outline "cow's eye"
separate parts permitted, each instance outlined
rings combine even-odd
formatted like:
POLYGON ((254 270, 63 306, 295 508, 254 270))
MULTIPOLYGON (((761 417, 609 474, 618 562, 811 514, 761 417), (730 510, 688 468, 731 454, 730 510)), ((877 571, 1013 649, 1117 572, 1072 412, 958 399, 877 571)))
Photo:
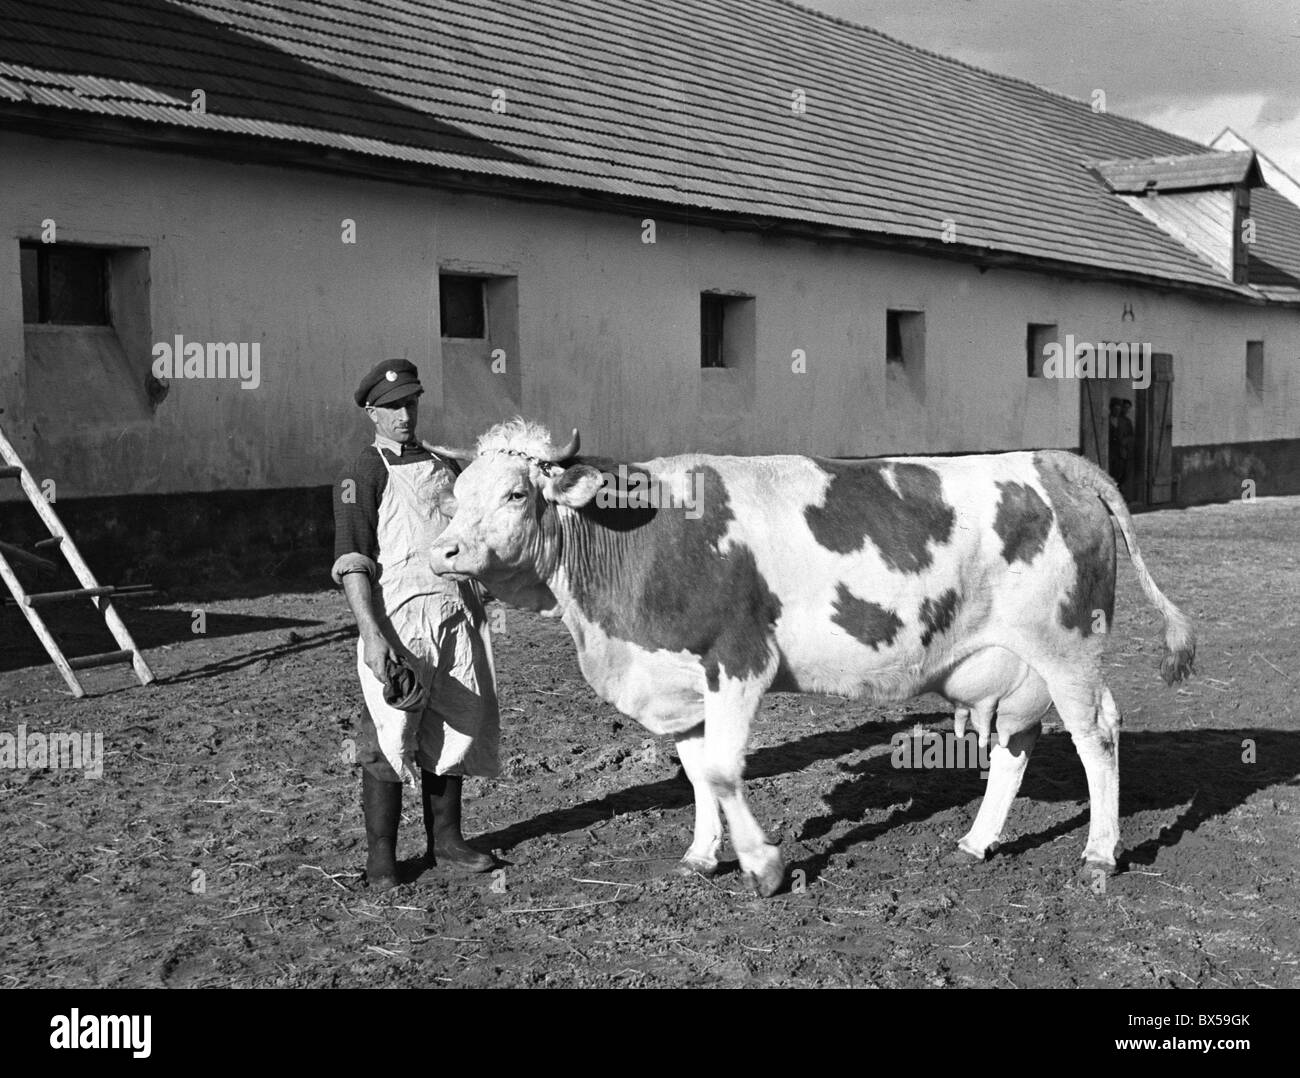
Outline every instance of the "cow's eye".
POLYGON ((521 489, 512 491, 508 496, 508 500, 515 502, 523 501, 527 496, 527 492, 521 489))

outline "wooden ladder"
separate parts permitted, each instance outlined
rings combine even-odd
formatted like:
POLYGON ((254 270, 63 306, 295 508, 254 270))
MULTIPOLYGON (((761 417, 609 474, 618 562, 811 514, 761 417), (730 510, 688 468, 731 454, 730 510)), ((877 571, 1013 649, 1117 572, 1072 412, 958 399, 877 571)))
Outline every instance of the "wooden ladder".
MULTIPOLYGON (((50 538, 36 543, 37 547, 57 546, 83 587, 68 590, 31 593, 25 591, 5 556, 6 549, 13 555, 27 553, 0 544, 0 574, 18 606, 49 654, 74 696, 81 697, 86 694, 73 671, 129 661, 142 686, 154 681, 154 676, 111 602, 115 587, 99 585, 52 506, 46 499, 4 433, 0 429, 0 480, 18 479, 27 498, 50 532, 50 538), (92 655, 70 658, 64 655, 38 611, 43 604, 90 597, 119 646, 119 650, 92 655)), ((39 558, 28 556, 24 560, 40 562, 39 558)))

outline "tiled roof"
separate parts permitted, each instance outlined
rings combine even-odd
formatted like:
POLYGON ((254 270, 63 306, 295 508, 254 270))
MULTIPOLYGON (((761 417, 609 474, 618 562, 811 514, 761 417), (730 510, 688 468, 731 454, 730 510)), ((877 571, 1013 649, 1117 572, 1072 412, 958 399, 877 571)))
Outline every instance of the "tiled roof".
POLYGON ((1257 189, 1251 194, 1251 215, 1256 220, 1259 242, 1250 249, 1249 277, 1252 287, 1270 299, 1281 302, 1295 302, 1300 299, 1300 228, 1295 227, 1300 208, 1270 189, 1257 189))
POLYGON ((1255 153, 1249 150, 1230 152, 1220 151, 1174 156, 1134 158, 1095 162, 1092 167, 1116 194, 1143 194, 1149 191, 1166 192, 1189 191, 1208 188, 1243 185, 1252 188, 1262 186, 1264 181, 1255 153))
MULTIPOLYGON (((995 75, 780 0, 555 0, 0 0, 0 116, 53 109, 344 151, 492 180, 627 202, 654 202, 691 213, 718 213, 940 248, 946 221, 958 227, 951 252, 1053 262, 1085 271, 1123 274, 1257 298, 1263 293, 1233 283, 1110 193, 1085 166, 1096 160, 1211 153, 1203 146, 1003 76, 995 75), (207 93, 207 113, 189 109, 195 87, 207 93)), ((1300 300, 1300 209, 1258 190, 1252 203, 1261 224, 1255 259, 1271 274, 1273 299, 1300 300)))

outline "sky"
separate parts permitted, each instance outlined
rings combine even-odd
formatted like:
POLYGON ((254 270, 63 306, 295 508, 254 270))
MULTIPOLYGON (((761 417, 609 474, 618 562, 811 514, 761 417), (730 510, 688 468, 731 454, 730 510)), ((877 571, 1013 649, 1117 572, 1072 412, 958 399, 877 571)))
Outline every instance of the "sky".
POLYGON ((1107 110, 1147 122, 1176 134, 1207 143, 1229 126, 1291 175, 1300 180, 1300 0, 798 0, 804 6, 873 27, 898 39, 1083 100, 1091 100, 1094 89, 1105 90, 1107 110))

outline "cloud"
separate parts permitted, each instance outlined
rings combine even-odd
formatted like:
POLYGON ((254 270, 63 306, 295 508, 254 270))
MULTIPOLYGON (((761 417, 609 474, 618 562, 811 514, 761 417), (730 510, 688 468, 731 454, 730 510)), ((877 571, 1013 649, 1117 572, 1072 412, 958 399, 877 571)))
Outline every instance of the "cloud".
POLYGON ((1289 118, 1276 122, 1261 123, 1259 118, 1268 107, 1269 98, 1256 94, 1218 96, 1198 102, 1158 107, 1133 117, 1168 131, 1205 143, 1211 141, 1226 127, 1230 127, 1263 152, 1292 177, 1300 176, 1300 114, 1292 109, 1289 118))
POLYGON ((1279 96, 1274 96, 1269 98, 1263 103, 1255 120, 1257 126, 1287 126, 1300 117, 1300 96, 1286 98, 1279 96))
POLYGON ((1224 126, 1231 126, 1293 174, 1300 172, 1300 6, 1291 0, 1141 0, 1090 0, 1086 3, 1022 0, 800 0, 803 4, 874 28, 901 40, 1086 101, 1096 87, 1106 90, 1108 109, 1205 143, 1213 139, 1224 126))
POLYGON ((808 5, 875 28, 898 38, 1083 98, 1096 85, 1113 84, 1135 100, 1174 94, 1209 96, 1217 93, 1255 91, 1295 99, 1299 91, 1296 74, 1300 45, 1300 5, 1274 0, 1235 0, 1230 6, 1219 0, 1093 0, 1086 3, 1033 0, 913 0, 903 5, 894 0, 804 0, 808 5))

